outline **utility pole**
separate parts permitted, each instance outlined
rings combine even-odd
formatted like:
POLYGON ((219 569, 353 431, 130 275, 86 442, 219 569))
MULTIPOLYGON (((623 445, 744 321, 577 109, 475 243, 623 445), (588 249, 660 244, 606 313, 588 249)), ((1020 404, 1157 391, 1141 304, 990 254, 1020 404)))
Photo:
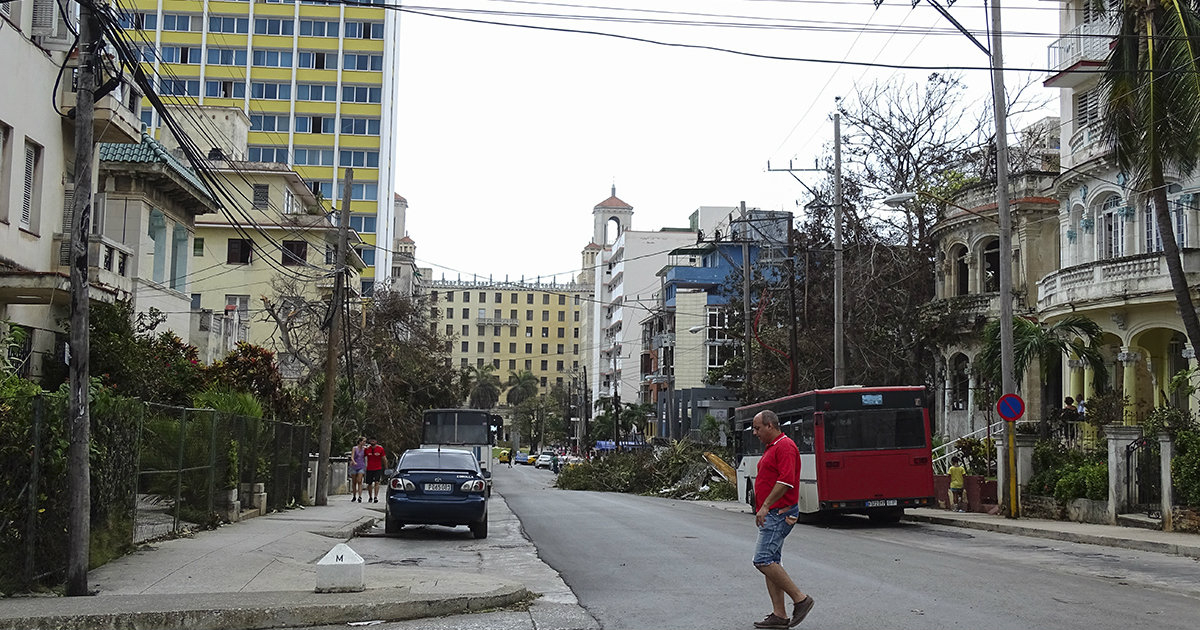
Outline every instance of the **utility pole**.
POLYGON ((751 296, 751 271, 749 251, 748 219, 745 201, 740 201, 740 215, 743 222, 743 233, 741 238, 743 281, 744 344, 744 364, 745 370, 744 387, 749 403, 754 398, 752 386, 752 331, 751 296))
POLYGON ((347 236, 350 202, 352 191, 353 169, 348 167, 345 171, 345 179, 339 217, 337 249, 336 249, 334 287, 330 307, 331 314, 327 347, 325 374, 323 415, 320 428, 316 494, 315 505, 327 505, 327 499, 331 449, 332 431, 337 374, 337 343, 340 331, 340 312, 344 303, 345 269, 345 262, 347 255, 347 236))
MULTIPOLYGON (((997 179, 996 188, 999 230, 999 254, 1000 330, 1002 395, 1015 393, 1012 291, 1012 269, 1011 214, 1009 205, 1006 101, 1003 66, 1000 0, 994 0, 991 9, 992 32, 991 71, 993 86, 993 100, 996 131, 996 167, 997 179)), ((1020 513, 1020 501, 1017 492, 1017 475, 1014 422, 1006 422, 1005 435, 1008 456, 1007 477, 1009 485, 1004 508, 1007 518, 1018 518, 1020 513)))
POLYGON ((581 436, 585 439, 589 438, 588 428, 588 421, 591 416, 591 405, 588 399, 589 389, 586 365, 582 365, 582 371, 583 377, 580 394, 581 396, 580 410, 581 416, 581 428, 582 426, 581 436))
POLYGON ((796 359, 798 351, 796 305, 795 268, 795 244, 793 223, 794 215, 789 211, 787 227, 788 275, 789 315, 789 394, 797 394, 797 370, 796 359))
POLYGON ((87 576, 90 552, 90 491, 89 314, 89 277, 88 240, 92 200, 94 144, 94 93, 97 85, 98 55, 101 42, 101 32, 90 3, 80 2, 78 71, 75 116, 75 169, 71 226, 62 226, 70 231, 70 287, 71 291, 69 353, 69 369, 70 387, 68 409, 68 486, 69 502, 66 594, 71 597, 88 595, 87 576))
POLYGON ((841 168, 841 151, 840 112, 834 111, 834 176, 835 192, 834 215, 834 264, 835 268, 834 289, 834 374, 833 385, 837 387, 845 384, 844 327, 844 268, 842 227, 843 221, 843 194, 841 168))

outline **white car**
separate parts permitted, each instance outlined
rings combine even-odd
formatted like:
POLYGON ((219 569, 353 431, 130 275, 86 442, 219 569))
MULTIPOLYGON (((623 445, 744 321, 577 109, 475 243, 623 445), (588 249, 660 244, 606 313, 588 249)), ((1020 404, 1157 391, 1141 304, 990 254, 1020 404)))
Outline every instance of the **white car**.
POLYGON ((552 459, 555 455, 555 452, 546 450, 548 451, 543 451, 539 454, 535 463, 535 468, 551 468, 552 463, 552 459))

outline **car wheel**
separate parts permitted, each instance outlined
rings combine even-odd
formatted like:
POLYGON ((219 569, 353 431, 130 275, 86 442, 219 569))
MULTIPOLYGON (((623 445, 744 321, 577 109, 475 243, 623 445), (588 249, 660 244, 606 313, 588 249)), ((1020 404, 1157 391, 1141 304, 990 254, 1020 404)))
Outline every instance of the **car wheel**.
POLYGON ((385 534, 394 534, 399 533, 402 529, 404 525, 403 523, 392 519, 385 519, 385 534))
POLYGON ((485 512, 483 519, 479 522, 468 525, 475 539, 483 539, 487 538, 488 532, 488 527, 487 516, 485 512))

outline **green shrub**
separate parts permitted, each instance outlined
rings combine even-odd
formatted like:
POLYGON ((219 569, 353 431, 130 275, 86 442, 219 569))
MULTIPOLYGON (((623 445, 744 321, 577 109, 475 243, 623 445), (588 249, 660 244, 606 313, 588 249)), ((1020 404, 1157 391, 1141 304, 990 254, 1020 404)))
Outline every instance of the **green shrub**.
POLYGON ((1192 507, 1200 507, 1200 430, 1190 429, 1181 431, 1176 435, 1176 451, 1172 463, 1172 472, 1173 484, 1179 493, 1175 502, 1192 507))
POLYGON ((1054 496, 1060 503, 1066 503, 1076 499, 1083 498, 1094 500, 1106 500, 1108 495, 1108 471, 1106 462, 1091 462, 1066 468, 1056 483, 1054 490, 1054 496))
POLYGON ((1033 474, 1026 486, 1031 495, 1052 496, 1064 503, 1077 498, 1087 498, 1097 500, 1108 499, 1108 483, 1107 462, 1102 453, 1088 454, 1081 451, 1065 448, 1055 440, 1040 440, 1035 445, 1032 460, 1033 474))
POLYGON ((964 437, 957 440, 955 444, 963 460, 964 467, 969 475, 986 475, 990 473, 989 462, 995 461, 996 453, 995 442, 992 438, 980 439, 964 437))

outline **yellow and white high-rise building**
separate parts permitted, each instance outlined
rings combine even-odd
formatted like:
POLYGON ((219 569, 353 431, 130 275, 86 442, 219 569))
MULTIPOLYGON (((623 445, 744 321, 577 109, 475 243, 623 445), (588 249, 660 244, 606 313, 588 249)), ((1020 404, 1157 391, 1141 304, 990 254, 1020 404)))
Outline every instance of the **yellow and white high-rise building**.
MULTIPOLYGON (((353 167, 350 224, 365 241, 362 292, 367 295, 390 274, 391 263, 395 150, 392 140, 396 95, 397 11, 386 8, 383 0, 365 0, 361 6, 302 0, 121 0, 122 22, 165 101, 240 108, 251 120, 246 156, 226 155, 229 159, 286 164, 300 174, 327 209, 335 209, 343 193, 345 167, 353 167)), ((163 123, 153 109, 145 106, 141 120, 156 137, 163 123)), ((193 137, 200 151, 227 150, 237 142, 214 146, 213 137, 193 137)))

